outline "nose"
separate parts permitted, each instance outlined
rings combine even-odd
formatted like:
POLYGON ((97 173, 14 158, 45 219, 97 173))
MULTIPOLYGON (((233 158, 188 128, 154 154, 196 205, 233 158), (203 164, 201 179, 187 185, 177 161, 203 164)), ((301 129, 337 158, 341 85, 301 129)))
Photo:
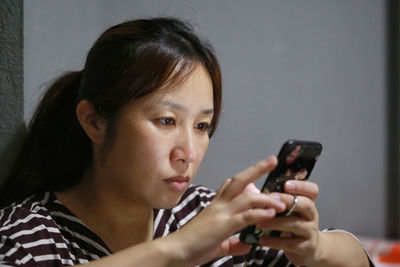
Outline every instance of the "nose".
POLYGON ((174 148, 172 149, 170 157, 172 162, 175 167, 179 169, 179 172, 185 172, 191 162, 195 161, 197 157, 195 137, 193 131, 189 127, 183 131, 177 136, 174 148))

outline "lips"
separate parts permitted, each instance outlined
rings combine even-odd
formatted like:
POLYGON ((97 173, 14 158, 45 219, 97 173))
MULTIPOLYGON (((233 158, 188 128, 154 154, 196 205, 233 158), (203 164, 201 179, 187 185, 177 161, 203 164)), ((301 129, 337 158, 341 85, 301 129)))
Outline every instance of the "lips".
POLYGON ((170 189, 174 190, 175 191, 182 191, 186 189, 189 183, 190 179, 188 176, 179 176, 170 178, 164 180, 170 189))

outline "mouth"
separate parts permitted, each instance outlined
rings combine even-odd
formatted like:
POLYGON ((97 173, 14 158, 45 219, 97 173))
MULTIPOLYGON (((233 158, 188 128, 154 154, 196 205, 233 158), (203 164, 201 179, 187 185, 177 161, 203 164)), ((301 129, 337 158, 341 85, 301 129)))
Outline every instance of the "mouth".
POLYGON ((166 179, 164 179, 164 181, 168 186, 171 189, 175 191, 184 191, 187 187, 189 183, 190 179, 190 177, 186 176, 175 176, 177 177, 173 177, 166 179))

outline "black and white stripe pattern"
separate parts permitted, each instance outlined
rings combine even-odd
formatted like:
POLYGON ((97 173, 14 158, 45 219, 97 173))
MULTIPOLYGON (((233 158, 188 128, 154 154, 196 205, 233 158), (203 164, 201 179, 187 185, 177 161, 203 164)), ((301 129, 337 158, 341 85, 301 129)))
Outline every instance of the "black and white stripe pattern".
MULTIPOLYGON (((0 266, 70 266, 88 262, 111 254, 110 250, 104 242, 58 200, 52 192, 47 192, 27 199, 23 202, 14 204, 0 211, 0 266)), ((178 205, 169 210, 154 210, 154 238, 165 236, 181 228, 210 203, 216 193, 202 186, 193 185, 188 188, 178 205)), ((255 258, 248 266, 293 266, 285 257, 283 252, 259 246, 255 258)), ((243 266, 245 257, 234 257, 228 256, 213 261, 203 266, 243 266)))

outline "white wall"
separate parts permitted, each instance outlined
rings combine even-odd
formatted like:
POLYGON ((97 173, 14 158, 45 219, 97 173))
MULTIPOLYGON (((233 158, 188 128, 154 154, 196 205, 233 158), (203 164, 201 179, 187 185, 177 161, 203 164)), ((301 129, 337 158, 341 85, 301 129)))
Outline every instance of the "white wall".
POLYGON ((385 196, 385 53, 385 33, 384 0, 305 0, 299 1, 287 0, 263 1, 217 0, 198 1, 194 0, 168 1, 144 0, 140 1, 74 0, 65 1, 37 0, 24 2, 24 24, 25 38, 24 63, 25 119, 29 119, 38 96, 42 91, 46 82, 66 70, 82 68, 84 56, 97 36, 108 27, 121 21, 135 18, 162 15, 171 15, 186 18, 194 22, 198 31, 212 42, 216 49, 223 70, 224 102, 221 123, 195 182, 216 188, 227 178, 242 170, 258 160, 278 152, 281 143, 288 138, 310 139, 322 142, 324 151, 311 177, 320 187, 320 195, 317 202, 320 213, 321 228, 330 227, 344 228, 360 235, 384 236, 385 196))

